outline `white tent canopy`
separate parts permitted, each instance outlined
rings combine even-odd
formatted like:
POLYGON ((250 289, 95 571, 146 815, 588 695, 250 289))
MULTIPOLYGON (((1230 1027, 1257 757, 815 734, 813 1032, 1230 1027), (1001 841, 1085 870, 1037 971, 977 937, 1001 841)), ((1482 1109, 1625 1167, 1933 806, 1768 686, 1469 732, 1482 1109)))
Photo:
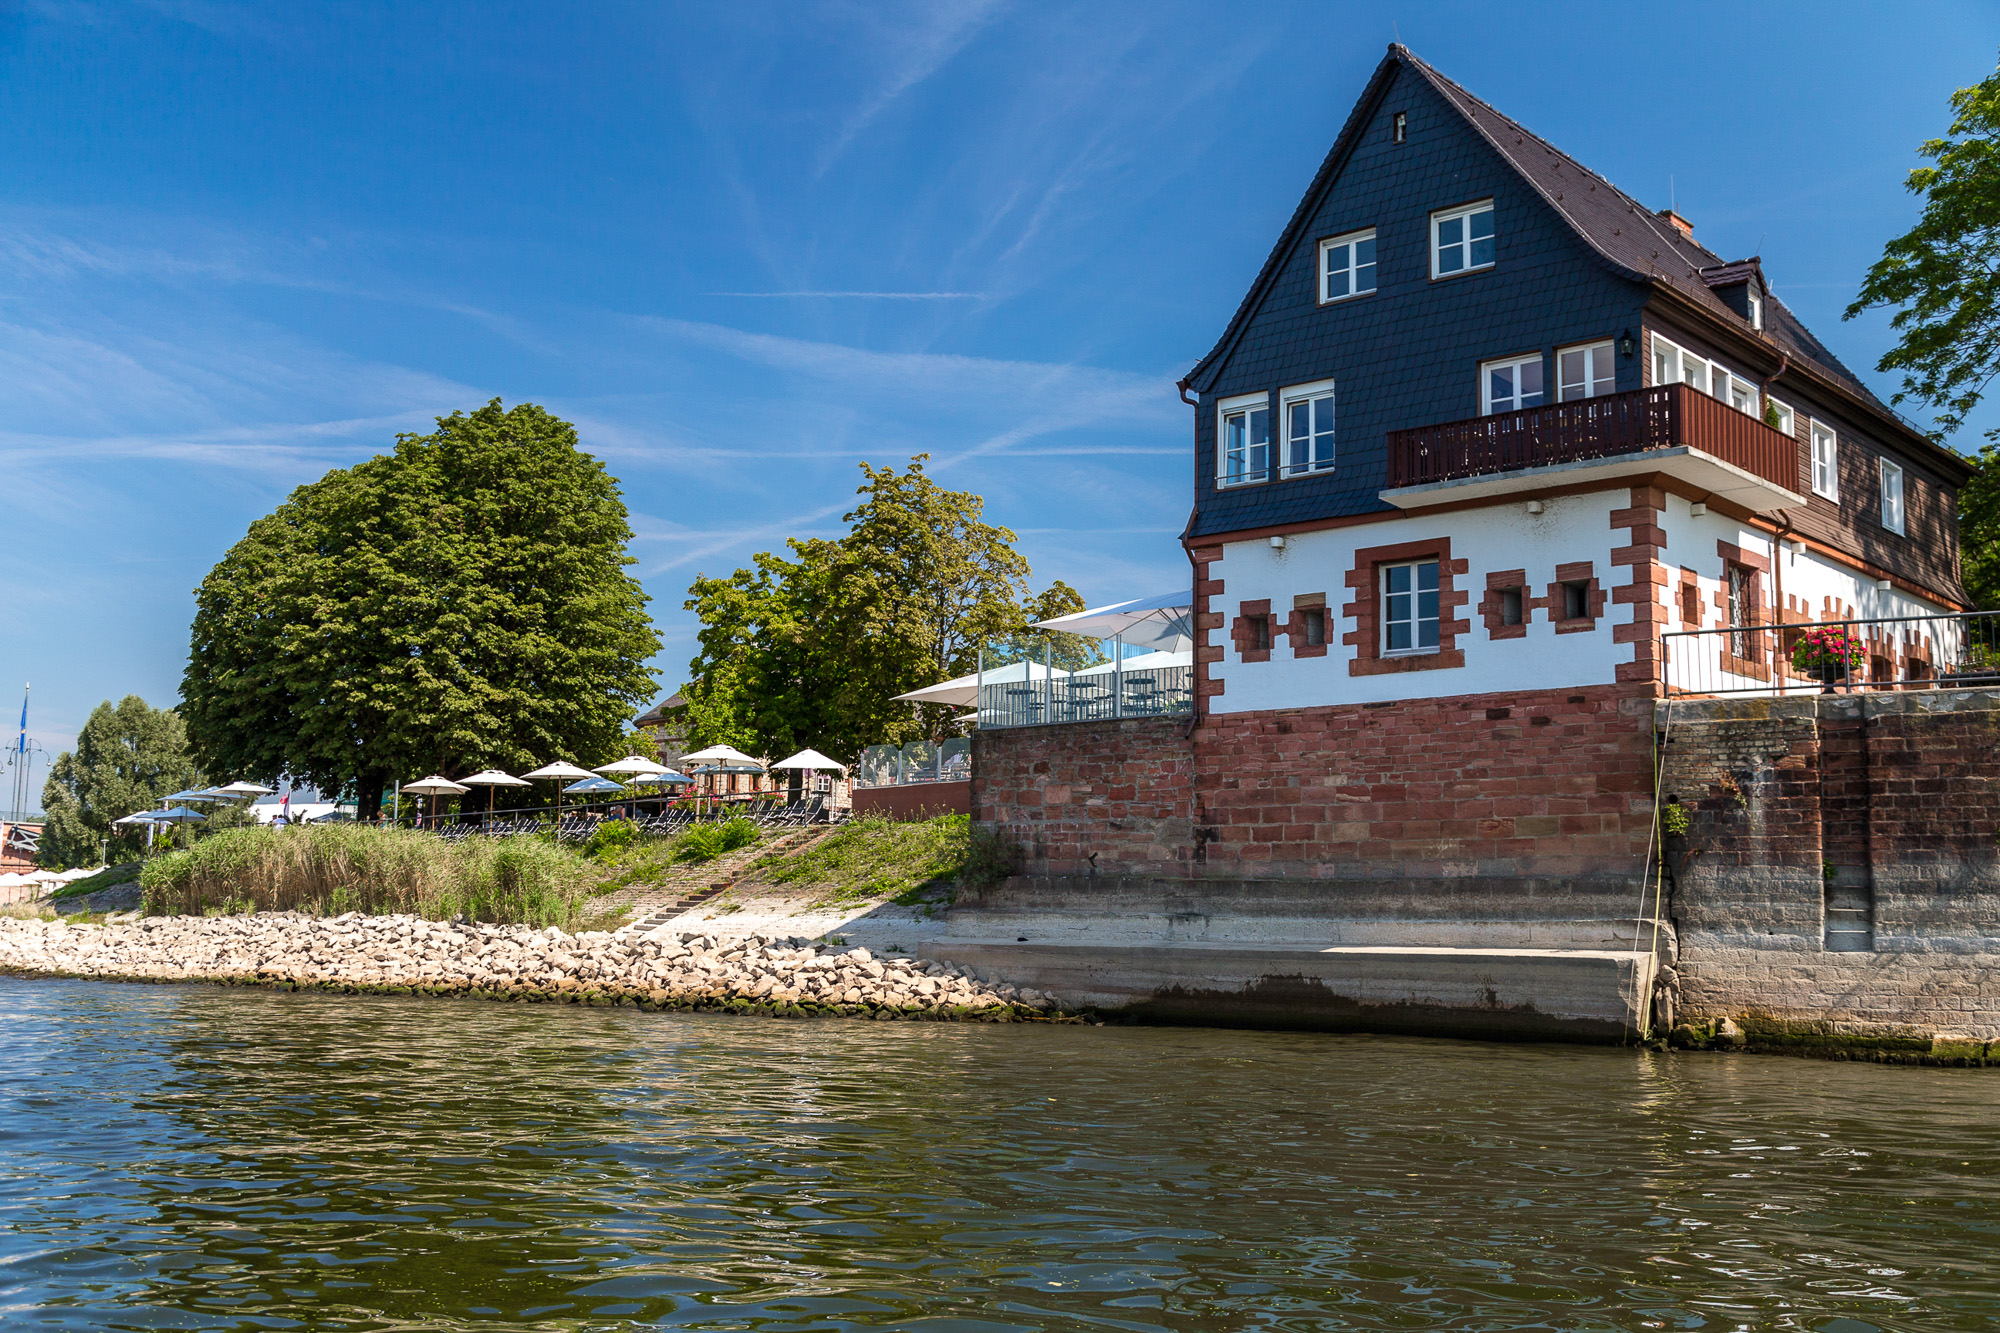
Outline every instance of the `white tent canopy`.
POLYGON ((683 764, 694 763, 724 763, 750 765, 762 768, 762 762, 732 747, 725 745, 716 745, 680 757, 683 764))
POLYGON ((845 771, 845 766, 834 761, 813 749, 808 748, 770 766, 774 769, 827 770, 845 771))
MULTIPOLYGON (((894 696, 895 701, 942 704, 956 706, 976 706, 980 675, 972 674, 894 696)), ((1051 672, 1039 663, 1020 662, 985 671, 984 680, 987 685, 1021 683, 1031 678, 1038 680, 1047 678, 1051 672)), ((1060 668, 1055 668, 1053 674, 1060 677, 1069 674, 1060 668)))
POLYGON ((1193 652, 1191 647, 1184 650, 1170 651, 1159 651, 1128 656, 1119 663, 1107 662, 1080 669, 1071 674, 1077 676, 1108 675, 1121 668, 1127 673, 1140 671, 1192 666, 1193 652))
POLYGON ((1181 590, 1090 609, 1035 623, 1034 627, 1100 639, 1122 638, 1128 645, 1171 649, 1192 648, 1191 619, 1193 601, 1190 590, 1181 590))

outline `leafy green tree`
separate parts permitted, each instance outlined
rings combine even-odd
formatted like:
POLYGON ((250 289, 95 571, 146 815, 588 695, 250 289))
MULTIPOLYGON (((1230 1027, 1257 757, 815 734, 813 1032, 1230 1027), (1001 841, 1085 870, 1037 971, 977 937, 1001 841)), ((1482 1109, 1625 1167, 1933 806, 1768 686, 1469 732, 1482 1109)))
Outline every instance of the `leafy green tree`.
MULTIPOLYGON (((1851 319, 1873 307, 1898 307, 1891 321, 1900 339, 1878 363, 1878 370, 1903 372, 1895 402, 1913 398, 1936 411, 1934 438, 1941 441, 1961 427, 2000 369, 2000 69, 1981 82, 1954 92, 1950 100, 1955 115, 1946 137, 1927 141, 1918 150, 1934 164, 1910 171, 1905 187, 1925 201, 1922 215, 1913 229, 1888 243, 1844 317, 1851 319)), ((1977 606, 2000 608, 2000 456, 1989 442, 1975 459, 1975 476, 1959 491, 1960 533, 1964 584, 1977 606)))
POLYGON ((1891 322, 1901 339, 1878 363, 1878 370, 1904 373, 1897 403, 1912 397, 1936 410, 1939 437, 1956 432, 2000 369, 2000 70, 1979 83, 1956 91, 1950 99, 1955 115, 1946 137, 1924 142, 1918 152, 1934 164, 1910 171, 1905 187, 1925 201, 1921 218, 1911 230, 1888 243, 1881 258, 1872 266, 1845 317, 1851 319, 1872 307, 1899 307, 1891 322))
POLYGON ((145 832, 113 827, 112 821, 157 804, 162 796, 206 783, 189 747, 185 726, 176 711, 153 709, 141 697, 129 694, 115 706, 107 700, 94 709, 78 737, 76 750, 62 753, 53 765, 41 796, 46 818, 41 839, 41 865, 57 869, 96 864, 107 840, 112 860, 129 859, 145 846, 145 832))
POLYGON ((1081 608, 1081 598, 1060 583, 1037 599, 1028 593, 1029 567, 1009 529, 984 522, 980 496, 942 489, 926 474, 921 454, 903 471, 863 463, 862 503, 843 517, 850 530, 838 540, 791 540, 790 558, 765 552, 728 577, 698 576, 685 605, 701 619, 700 654, 691 665, 692 682, 684 688, 689 736, 698 743, 728 743, 752 753, 783 754, 808 746, 848 759, 868 744, 961 734, 953 708, 894 703, 894 695, 976 670, 980 644, 1021 632, 1030 620, 1081 608))
POLYGON ((389 780, 437 771, 452 777, 490 766, 518 769, 556 758, 604 754, 621 743, 627 718, 655 689, 645 660, 660 646, 624 547, 632 533, 616 481, 578 443, 574 428, 531 403, 504 410, 497 399, 472 413, 439 418, 436 433, 400 436, 394 451, 301 487, 232 548, 201 585, 183 693, 188 732, 197 756, 212 770, 270 780, 285 776, 329 792, 355 792, 363 819, 373 816, 389 780))

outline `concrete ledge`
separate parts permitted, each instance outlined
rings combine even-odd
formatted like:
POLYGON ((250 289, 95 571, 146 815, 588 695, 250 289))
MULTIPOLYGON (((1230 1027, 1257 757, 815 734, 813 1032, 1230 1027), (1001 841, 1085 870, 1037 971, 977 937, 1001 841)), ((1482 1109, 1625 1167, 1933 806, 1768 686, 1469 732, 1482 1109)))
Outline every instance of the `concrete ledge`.
POLYGON ((929 954, 1058 994, 1066 1005, 1086 1005, 1150 1021, 1225 1026, 1603 1043, 1634 1040, 1655 978, 1651 954, 1595 950, 1348 946, 1313 949, 1075 945, 944 939, 933 942, 929 954))

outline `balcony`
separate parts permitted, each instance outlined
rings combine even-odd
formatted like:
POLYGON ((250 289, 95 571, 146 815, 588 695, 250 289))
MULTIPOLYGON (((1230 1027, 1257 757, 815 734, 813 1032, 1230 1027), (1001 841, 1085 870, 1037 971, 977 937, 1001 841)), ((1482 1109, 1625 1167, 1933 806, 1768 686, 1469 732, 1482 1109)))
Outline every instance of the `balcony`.
POLYGON ((1759 420, 1685 385, 1669 385, 1431 426, 1389 432, 1387 484, 1379 498, 1401 508, 1416 508, 1654 473, 1670 474, 1705 493, 1759 512, 1802 504, 1797 443, 1759 420))

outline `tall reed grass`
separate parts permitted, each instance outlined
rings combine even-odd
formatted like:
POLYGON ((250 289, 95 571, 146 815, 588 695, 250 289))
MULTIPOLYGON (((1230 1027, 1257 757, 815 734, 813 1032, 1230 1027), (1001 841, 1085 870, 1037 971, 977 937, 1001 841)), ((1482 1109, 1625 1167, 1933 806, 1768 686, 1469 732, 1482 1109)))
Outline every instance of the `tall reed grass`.
POLYGON ((225 830, 147 863, 140 876, 147 913, 200 914, 212 911, 294 910, 317 914, 404 912, 439 920, 461 915, 485 922, 569 926, 584 913, 595 873, 576 853, 536 837, 470 838, 454 843, 412 830, 345 824, 225 830))

